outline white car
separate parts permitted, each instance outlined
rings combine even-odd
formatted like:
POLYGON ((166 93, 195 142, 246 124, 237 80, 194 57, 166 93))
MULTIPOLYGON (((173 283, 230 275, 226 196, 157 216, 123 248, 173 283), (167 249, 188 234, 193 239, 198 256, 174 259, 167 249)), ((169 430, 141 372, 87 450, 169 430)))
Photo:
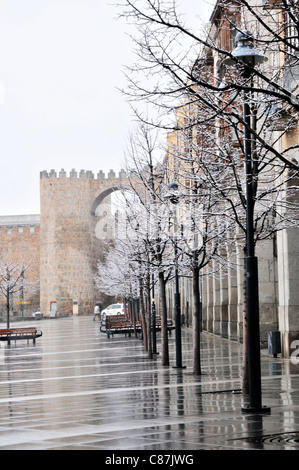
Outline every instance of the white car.
POLYGON ((107 315, 124 315, 125 313, 124 308, 124 304, 120 304, 114 304, 110 305, 102 311, 102 319, 106 318, 107 315))

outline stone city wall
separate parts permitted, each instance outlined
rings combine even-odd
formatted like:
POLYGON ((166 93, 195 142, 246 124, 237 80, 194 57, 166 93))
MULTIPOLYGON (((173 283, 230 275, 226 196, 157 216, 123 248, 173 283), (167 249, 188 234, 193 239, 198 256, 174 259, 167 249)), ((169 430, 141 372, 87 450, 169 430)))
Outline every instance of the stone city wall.
MULTIPOLYGON (((32 261, 30 268, 25 272, 25 279, 29 280, 33 282, 38 281, 40 276, 40 215, 32 215, 0 216, 0 246, 7 261, 19 264, 23 261, 25 265, 32 261)), ((25 304, 23 308, 19 303, 20 299, 20 294, 15 294, 12 299, 13 304, 12 311, 13 316, 19 316, 23 313, 26 316, 35 311, 38 311, 40 306, 39 295, 39 285, 35 291, 30 293, 24 289, 24 301, 28 301, 31 303, 25 304)), ((6 299, 2 294, 0 297, 0 319, 6 317, 6 299)))
POLYGON ((53 169, 49 172, 42 171, 40 175, 41 234, 41 309, 45 314, 49 314, 51 309, 63 314, 88 314, 93 313, 93 308, 98 295, 94 286, 94 276, 103 245, 103 241, 96 237, 96 224, 98 219, 95 214, 97 206, 105 199, 105 208, 110 207, 110 193, 120 188, 120 183, 125 181, 126 175, 124 171, 119 172, 118 178, 112 169, 106 178, 104 173, 100 171, 95 178, 91 171, 81 170, 79 174, 73 169, 68 176, 63 169, 57 174, 53 169))

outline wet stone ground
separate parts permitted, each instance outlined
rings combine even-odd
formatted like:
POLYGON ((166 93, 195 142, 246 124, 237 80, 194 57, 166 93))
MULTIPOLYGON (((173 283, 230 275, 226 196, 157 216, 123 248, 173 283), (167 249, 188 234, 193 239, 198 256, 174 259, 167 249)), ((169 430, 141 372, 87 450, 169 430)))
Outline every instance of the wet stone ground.
POLYGON ((202 333, 202 377, 192 375, 192 329, 182 328, 183 365, 186 369, 175 369, 175 334, 170 335, 170 367, 161 366, 159 355, 150 360, 146 357, 142 341, 138 338, 117 335, 108 339, 91 316, 52 319, 37 321, 33 324, 43 331, 43 336, 37 340, 35 345, 26 341, 0 344, 0 450, 37 450, 174 451, 189 452, 193 450, 299 450, 299 366, 286 359, 274 358, 262 353, 262 374, 263 404, 271 407, 271 415, 245 415, 241 412, 242 404, 241 386, 242 366, 242 346, 206 333, 202 333))

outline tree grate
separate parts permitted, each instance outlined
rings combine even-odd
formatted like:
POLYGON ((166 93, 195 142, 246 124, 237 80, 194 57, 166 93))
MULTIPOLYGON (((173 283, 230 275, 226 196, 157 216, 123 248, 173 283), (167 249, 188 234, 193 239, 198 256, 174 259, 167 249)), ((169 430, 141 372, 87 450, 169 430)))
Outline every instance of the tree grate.
POLYGON ((285 433, 266 435, 257 436, 248 438, 243 438, 239 440, 244 440, 250 444, 263 445, 272 445, 287 446, 298 447, 299 450, 299 432, 287 432, 285 433))

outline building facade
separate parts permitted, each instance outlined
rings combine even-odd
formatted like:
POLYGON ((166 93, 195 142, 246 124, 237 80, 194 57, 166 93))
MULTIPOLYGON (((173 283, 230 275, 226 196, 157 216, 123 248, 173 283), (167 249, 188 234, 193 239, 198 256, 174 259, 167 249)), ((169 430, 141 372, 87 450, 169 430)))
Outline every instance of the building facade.
MULTIPOLYGON (((35 256, 35 274, 40 280, 40 308, 43 315, 72 314, 91 314, 98 295, 94 286, 94 277, 97 262, 111 237, 111 193, 127 185, 126 175, 122 171, 117 178, 112 170, 107 177, 100 171, 96 177, 92 172, 82 170, 79 174, 73 169, 68 176, 63 169, 58 174, 53 170, 40 172, 40 192, 41 210, 39 216, 9 218, 1 218, 1 244, 11 257, 35 256)), ((261 336, 262 344, 267 344, 267 332, 278 330, 282 333, 282 353, 287 357, 291 354, 294 341, 299 340, 299 324, 298 320, 299 304, 299 229, 292 226, 275 231, 257 243, 256 252, 259 262, 259 293, 261 336)), ((244 250, 239 242, 241 234, 230 226, 230 243, 221 247, 221 258, 228 261, 227 267, 214 266, 205 268, 201 273, 200 280, 202 307, 202 328, 207 331, 235 341, 243 341, 244 295, 244 250)), ((200 79, 209 77, 211 85, 219 85, 225 78, 225 72, 219 51, 234 49, 236 33, 241 29, 249 29, 262 43, 261 28, 250 11, 242 7, 243 1, 215 1, 208 38, 213 47, 204 49, 204 68, 200 69, 200 79)), ((197 129, 189 125, 199 116, 189 102, 182 107, 177 116, 178 128, 185 127, 188 131, 187 141, 180 131, 169 134, 167 160, 169 181, 179 177, 186 190, 191 189, 192 181, 182 176, 187 159, 183 166, 179 157, 188 154, 192 161, 192 142, 196 142, 206 155, 212 153, 208 143, 206 128, 202 125, 197 129)), ((298 161, 298 115, 294 116, 292 125, 284 125, 288 120, 288 106, 281 110, 280 117, 274 119, 270 109, 278 104, 274 102, 264 111, 269 114, 268 125, 264 132, 279 152, 289 149, 288 157, 298 161)), ((268 59, 268 67, 277 72, 277 79, 287 86, 290 93, 297 94, 296 66, 292 67, 292 75, 283 50, 273 48, 268 59)), ((258 8, 264 19, 274 23, 269 26, 279 28, 283 25, 282 31, 290 33, 290 40, 286 47, 291 47, 296 38, 292 24, 288 25, 286 17, 277 6, 277 2, 257 0, 248 3, 258 8)), ((223 149, 227 136, 232 149, 242 144, 237 134, 238 126, 228 126, 220 115, 210 125, 211 140, 217 144, 213 150, 213 159, 223 149)), ((191 325, 192 311, 192 283, 191 278, 180 276, 182 312, 187 323, 191 325)), ((288 170, 284 169, 276 179, 281 182, 282 191, 286 184, 299 184, 289 178, 288 170)), ((174 285, 167 283, 169 312, 173 312, 174 285)), ((27 299, 37 306, 37 296, 27 299)))
MULTIPOLYGON (((40 215, 21 215, 19 216, 0 216, 0 248, 3 253, 4 258, 13 265, 19 265, 20 269, 22 264, 31 266, 25 272, 25 280, 31 281, 37 283, 35 290, 26 292, 26 286, 24 292, 20 289, 12 295, 11 302, 11 313, 12 317, 26 316, 35 311, 39 310, 40 305, 39 288, 38 282, 40 277, 40 215)), ((6 300, 2 295, 0 298, 0 319, 6 318, 6 300)))
MULTIPOLYGON (((78 174, 74 169, 68 175, 63 169, 58 173, 53 170, 49 172, 43 170, 40 175, 40 215, 0 217, 1 245, 10 260, 19 261, 33 259, 32 276, 39 281, 39 286, 34 295, 27 293, 25 315, 40 310, 44 316, 78 314, 92 314, 94 306, 99 294, 95 291, 94 278, 97 267, 97 261, 103 256, 103 252, 113 237, 113 224, 114 220, 111 216, 111 193, 125 187, 126 183, 126 174, 122 171, 117 176, 112 169, 106 178, 101 170, 96 177, 91 171, 82 170, 78 174)), ((20 316, 21 308, 17 299, 13 299, 12 309, 16 316, 20 316)), ((5 299, 1 298, 0 309, 5 317, 5 299)))
MULTIPOLYGON (((250 30, 260 49, 271 44, 267 49, 267 67, 272 73, 277 83, 295 98, 298 94, 298 55, 299 37, 295 22, 297 12, 284 8, 277 2, 256 0, 248 2, 249 8, 244 7, 244 1, 216 1, 211 17, 206 43, 202 55, 194 65, 193 77, 198 76, 197 100, 200 104, 200 87, 205 80, 216 89, 224 89, 230 80, 238 86, 237 78, 224 66, 223 51, 231 51, 236 47, 235 38, 239 31, 250 30), (281 43, 277 45, 277 37, 281 37, 281 43), (273 42, 270 32, 276 36, 273 42)), ((274 195, 274 186, 279 189, 281 199, 291 203, 278 210, 266 215, 275 229, 256 243, 256 255, 259 261, 259 295, 261 342, 266 347, 268 331, 281 331, 283 356, 289 357, 299 340, 299 273, 297 268, 299 261, 299 233, 298 224, 291 223, 289 227, 278 229, 278 219, 292 220, 294 207, 298 206, 298 179, 290 177, 290 170, 282 168, 278 172, 274 165, 266 176, 262 177, 260 194, 267 191, 271 194, 270 179, 274 195), (286 196, 290 186, 295 188, 292 196, 286 196)), ((215 113, 216 118, 208 120, 210 128, 207 133, 207 124, 203 124, 204 106, 193 106, 187 98, 188 105, 183 104, 176 116, 176 132, 169 134, 166 160, 171 180, 177 180, 186 193, 191 183, 185 178, 187 162, 198 161, 198 175, 202 172, 201 166, 204 160, 199 153, 208 155, 216 166, 220 154, 223 158, 227 151, 227 164, 231 163, 230 156, 243 146, 242 135, 239 131, 241 120, 233 122, 233 112, 242 115, 242 108, 237 106, 223 94, 210 91, 209 87, 202 87, 205 100, 226 102, 224 113, 215 113), (212 136, 213 148, 209 148, 208 135, 212 136), (193 155, 188 161, 191 147, 193 155), (193 121, 192 134, 189 127, 193 121)), ((221 257, 228 262, 226 269, 212 264, 202 271, 200 280, 202 304, 202 329, 242 343, 244 323, 244 269, 245 253, 240 242, 242 235, 237 225, 230 235, 230 243, 221 247, 221 257)), ((267 101, 261 93, 261 100, 264 104, 255 124, 256 133, 263 132, 265 143, 270 142, 274 153, 283 153, 297 164, 299 139, 298 112, 285 102, 272 97, 267 101)), ((190 319, 192 315, 192 281, 181 276, 182 309, 185 319, 190 319)), ((173 286, 169 285, 169 309, 173 308, 173 286)), ((253 98, 252 110, 258 109, 258 92, 253 98)), ((242 155, 240 151, 240 167, 244 173, 242 155)), ((261 82, 257 81, 256 88, 262 90, 261 82)), ((194 79, 194 90, 197 85, 194 79)), ((251 146, 254 150, 254 139, 251 146)))

